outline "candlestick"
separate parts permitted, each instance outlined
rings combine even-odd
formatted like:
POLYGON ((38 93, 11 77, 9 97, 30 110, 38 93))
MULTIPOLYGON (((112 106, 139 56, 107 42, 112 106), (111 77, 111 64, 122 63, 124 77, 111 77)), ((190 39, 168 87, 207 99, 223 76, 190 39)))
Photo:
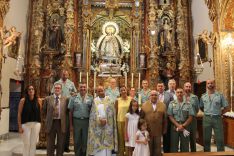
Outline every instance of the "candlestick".
POLYGON ((95 93, 96 89, 96 71, 94 71, 94 97, 96 97, 96 91, 95 93))
POLYGON ((134 75, 135 74, 131 73, 131 87, 133 87, 133 83, 134 75))
POLYGON ((88 87, 89 81, 88 83, 89 79, 89 73, 88 72, 86 73, 87 79, 86 77, 87 88, 87 92, 88 94, 88 90, 89 86, 88 87))
POLYGON ((230 84, 231 86, 230 91, 230 95, 231 101, 230 99, 231 103, 231 113, 232 111, 232 105, 233 91, 233 75, 232 62, 232 57, 229 51, 229 64, 230 68, 229 66, 230 74, 230 84))
POLYGON ((139 90, 141 87, 141 82, 140 84, 141 80, 141 73, 139 72, 138 87, 139 90))
POLYGON ((80 72, 79 82, 81 83, 82 79, 82 72, 80 72))

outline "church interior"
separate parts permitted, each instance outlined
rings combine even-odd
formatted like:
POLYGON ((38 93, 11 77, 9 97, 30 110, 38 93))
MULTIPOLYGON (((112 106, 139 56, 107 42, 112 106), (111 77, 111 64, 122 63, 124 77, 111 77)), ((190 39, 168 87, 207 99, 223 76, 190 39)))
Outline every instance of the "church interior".
MULTIPOLYGON (((10 142, 11 138, 20 140, 18 136, 17 114, 19 102, 23 95, 25 87, 32 83, 41 99, 50 95, 54 82, 59 80, 61 71, 65 69, 69 72, 69 78, 78 89, 78 83, 85 83, 87 87, 87 92, 95 97, 98 85, 108 86, 111 77, 115 78, 118 86, 124 85, 129 88, 141 89, 142 80, 148 80, 150 90, 155 89, 158 82, 163 82, 167 88, 167 84, 170 79, 174 79, 178 87, 182 87, 186 81, 192 83, 192 92, 200 98, 206 91, 206 81, 210 79, 215 80, 216 89, 224 95, 229 105, 229 111, 223 117, 225 148, 234 155, 234 135, 232 131, 234 127, 233 90, 233 83, 234 31, 234 0, 228 0, 0 0, 0 108, 0 156, 11 156, 13 151, 22 147, 22 142, 15 144, 10 142)), ((202 112, 197 114, 197 146, 202 150, 203 143, 202 137, 206 134, 202 134, 202 112)), ((39 146, 45 146, 45 137, 40 133, 39 146)), ((43 153, 43 149, 36 152, 43 153)), ((213 152, 217 152, 214 147, 213 152)))

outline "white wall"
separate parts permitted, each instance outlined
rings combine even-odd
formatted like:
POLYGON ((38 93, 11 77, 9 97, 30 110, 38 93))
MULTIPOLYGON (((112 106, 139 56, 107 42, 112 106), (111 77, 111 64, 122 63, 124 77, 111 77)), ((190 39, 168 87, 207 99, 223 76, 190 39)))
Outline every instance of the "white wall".
MULTIPOLYGON (((25 56, 24 53, 25 49, 27 33, 27 21, 29 5, 29 0, 11 0, 10 3, 10 8, 4 20, 4 27, 5 25, 8 30, 11 26, 15 26, 17 31, 22 32, 20 50, 23 54, 21 55, 25 56)), ((10 79, 21 80, 22 78, 18 76, 15 75, 14 72, 16 68, 16 59, 11 58, 7 57, 6 61, 2 65, 2 78, 1 82, 2 88, 2 93, 1 106, 4 107, 9 107, 9 99, 10 83, 10 79)), ((0 135, 3 134, 7 133, 9 129, 9 109, 3 109, 2 115, 2 119, 0 122, 1 132, 0 130, 0 135)), ((4 54, 7 54, 7 48, 3 50, 4 54)))
MULTIPOLYGON (((207 5, 206 5, 204 0, 192 0, 192 11, 193 29, 193 35, 194 37, 199 34, 202 33, 203 30, 208 30, 208 32, 212 32, 213 31, 213 27, 212 23, 209 18, 207 5)), ((209 62, 205 62, 204 64, 204 68, 203 73, 199 75, 196 81, 200 80, 202 82, 207 80, 208 79, 212 79, 214 78, 213 63, 212 61, 211 68, 209 62)), ((213 61, 213 55, 212 48, 209 44, 208 51, 208 58, 211 58, 212 60, 213 61)))

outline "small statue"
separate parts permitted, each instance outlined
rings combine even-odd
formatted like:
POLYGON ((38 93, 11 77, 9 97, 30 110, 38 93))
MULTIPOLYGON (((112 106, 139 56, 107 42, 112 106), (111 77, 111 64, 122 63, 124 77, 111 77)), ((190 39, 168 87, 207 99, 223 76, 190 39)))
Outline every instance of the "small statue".
POLYGON ((208 35, 208 30, 204 30, 202 33, 202 34, 199 35, 199 39, 200 38, 207 44, 209 44, 210 40, 209 33, 208 35))
POLYGON ((19 39, 20 38, 22 33, 21 32, 17 32, 16 29, 16 27, 12 26, 14 27, 11 27, 9 31, 6 32, 9 32, 9 36, 7 37, 6 38, 4 34, 2 34, 4 40, 3 45, 4 43, 4 48, 6 48, 12 45, 16 45, 17 41, 17 39, 19 39))
POLYGON ((173 78, 174 74, 174 72, 173 68, 169 62, 166 64, 166 69, 164 69, 163 74, 166 78, 170 79, 173 78))
POLYGON ((101 47, 102 56, 103 55, 109 57, 118 57, 120 56, 119 45, 117 37, 115 36, 116 30, 116 28, 112 26, 108 26, 105 31, 106 35, 103 40, 101 47))
POLYGON ((64 40, 64 36, 60 25, 59 24, 58 20, 55 17, 52 21, 52 22, 49 28, 49 47, 56 50, 60 51, 61 50, 61 46, 64 40))
POLYGON ((129 72, 129 68, 128 64, 124 62, 120 69, 122 72, 127 72, 125 73, 129 72))
POLYGON ((92 40, 91 47, 91 52, 94 53, 98 50, 97 49, 96 45, 95 40, 92 40))
POLYGON ((126 38, 123 43, 123 52, 125 53, 129 53, 130 51, 130 44, 128 40, 126 38))
POLYGON ((171 48, 172 40, 172 36, 171 31, 172 29, 168 22, 168 19, 165 19, 164 22, 163 26, 163 30, 160 35, 160 44, 163 48, 165 52, 166 50, 171 48))

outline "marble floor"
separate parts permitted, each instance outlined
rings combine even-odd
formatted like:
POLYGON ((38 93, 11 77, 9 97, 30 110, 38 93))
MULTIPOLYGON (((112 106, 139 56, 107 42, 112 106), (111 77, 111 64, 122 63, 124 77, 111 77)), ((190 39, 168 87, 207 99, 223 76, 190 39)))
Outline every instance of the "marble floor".
MULTIPOLYGON (((17 133, 10 133, 9 136, 5 136, 4 138, 0 138, 0 156, 21 156, 22 154, 23 144, 19 134, 17 133)), ((37 156, 41 156, 46 154, 46 151, 44 150, 36 150, 37 156)), ((70 153, 64 153, 64 156, 73 155, 74 155, 73 149, 74 148, 70 147, 71 151, 70 153)), ((198 144, 197 145, 197 151, 203 151, 203 147, 198 144)), ((225 147, 225 151, 234 151, 234 149, 233 148, 225 147)), ((211 150, 215 152, 216 151, 216 147, 213 143, 211 149, 211 150)))

